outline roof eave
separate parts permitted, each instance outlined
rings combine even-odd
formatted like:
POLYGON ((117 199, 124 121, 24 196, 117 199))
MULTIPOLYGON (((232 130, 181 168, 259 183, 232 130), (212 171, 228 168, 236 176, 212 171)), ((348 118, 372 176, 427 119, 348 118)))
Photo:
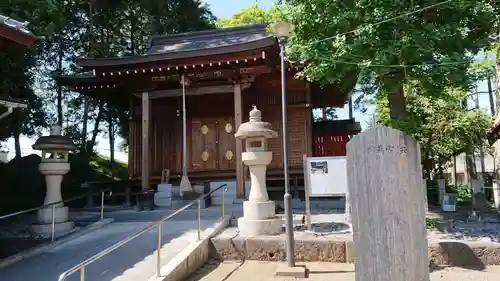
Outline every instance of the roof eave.
POLYGON ((25 27, 30 23, 26 22, 20 22, 11 18, 1 15, 0 16, 0 36, 10 40, 18 44, 26 46, 31 46, 37 41, 38 37, 25 27))
POLYGON ((259 40, 230 46, 219 47, 208 49, 179 52, 170 53, 128 57, 114 58, 85 58, 77 59, 77 65, 84 68, 104 67, 121 66, 136 64, 148 63, 160 61, 166 61, 180 59, 193 58, 236 53, 269 47, 277 44, 276 39, 272 36, 270 36, 259 40))

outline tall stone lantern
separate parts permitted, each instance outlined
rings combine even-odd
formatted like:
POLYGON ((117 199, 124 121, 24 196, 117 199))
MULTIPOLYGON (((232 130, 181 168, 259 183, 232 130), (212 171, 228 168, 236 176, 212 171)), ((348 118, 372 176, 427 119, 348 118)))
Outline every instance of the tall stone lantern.
MULTIPOLYGON (((69 172, 70 168, 68 161, 69 151, 77 148, 72 140, 65 136, 61 135, 61 126, 53 126, 50 131, 50 135, 39 138, 31 148, 42 151, 42 158, 38 168, 41 173, 46 177, 46 193, 44 205, 62 201, 61 190, 62 177, 69 172)), ((34 231, 40 235, 48 237, 55 233, 62 234, 73 229, 75 223, 68 220, 68 207, 65 207, 63 203, 60 203, 38 210, 38 223, 33 226, 34 231), (54 221, 54 229, 51 227, 54 221)))
POLYGON ((272 160, 272 152, 267 151, 267 142, 269 138, 276 138, 278 134, 270 128, 270 123, 262 121, 261 112, 254 106, 249 115, 249 122, 243 123, 235 134, 235 137, 245 141, 246 152, 242 152, 242 157, 243 163, 249 167, 251 182, 251 187, 248 201, 243 202, 243 217, 238 219, 238 226, 241 233, 249 236, 268 235, 276 235, 282 233, 282 219, 277 217, 275 211, 275 202, 269 200, 266 184, 266 172, 267 166, 272 160))

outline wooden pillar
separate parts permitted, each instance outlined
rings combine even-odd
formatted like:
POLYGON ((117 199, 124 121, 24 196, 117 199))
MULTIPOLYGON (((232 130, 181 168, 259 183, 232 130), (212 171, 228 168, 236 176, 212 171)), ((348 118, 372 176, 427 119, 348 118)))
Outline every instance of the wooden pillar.
MULTIPOLYGON (((242 160, 243 145, 242 140, 236 139, 236 189, 237 198, 244 199, 245 197, 245 189, 244 170, 244 166, 242 160)), ((235 126, 236 131, 242 123, 242 103, 241 84, 237 82, 234 86, 234 108, 235 126)))
POLYGON ((313 108, 311 96, 311 90, 310 85, 308 82, 306 85, 306 103, 308 107, 308 112, 306 122, 307 129, 306 134, 306 146, 307 144, 306 152, 306 156, 308 157, 312 157, 313 155, 314 144, 313 135, 313 116, 312 112, 313 108))
POLYGON ((142 154, 141 183, 142 190, 145 191, 149 189, 150 181, 150 163, 149 159, 150 149, 149 145, 150 113, 150 100, 148 91, 147 92, 142 93, 142 154))

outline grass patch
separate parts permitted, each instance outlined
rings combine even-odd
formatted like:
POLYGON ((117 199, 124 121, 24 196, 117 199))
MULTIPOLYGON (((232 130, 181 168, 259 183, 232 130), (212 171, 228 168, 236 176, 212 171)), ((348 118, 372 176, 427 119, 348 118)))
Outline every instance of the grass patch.
POLYGON ((443 225, 445 224, 442 220, 434 218, 426 218, 426 226, 428 230, 441 230, 443 225))

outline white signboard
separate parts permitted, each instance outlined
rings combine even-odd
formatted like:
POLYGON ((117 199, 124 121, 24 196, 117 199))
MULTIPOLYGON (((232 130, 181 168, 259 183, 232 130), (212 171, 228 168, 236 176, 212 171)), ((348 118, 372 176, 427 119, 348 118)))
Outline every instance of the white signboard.
POLYGON ((306 186, 309 190, 309 196, 314 197, 345 196, 347 192, 347 182, 346 161, 346 157, 305 157, 306 164, 304 165, 307 183, 306 186))

